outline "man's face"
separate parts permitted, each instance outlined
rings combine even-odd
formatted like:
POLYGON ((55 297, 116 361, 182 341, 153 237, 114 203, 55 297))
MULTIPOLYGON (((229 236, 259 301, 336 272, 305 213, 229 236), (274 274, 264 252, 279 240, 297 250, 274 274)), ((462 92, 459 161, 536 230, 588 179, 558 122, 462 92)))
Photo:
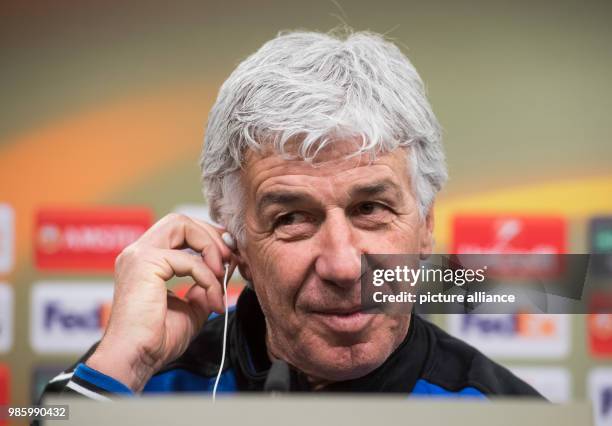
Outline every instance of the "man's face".
POLYGON ((406 150, 398 149, 369 164, 367 156, 343 159, 355 146, 351 141, 342 141, 318 154, 315 167, 300 160, 288 160, 271 152, 260 154, 249 152, 242 179, 246 195, 246 242, 240 249, 243 261, 242 271, 253 283, 267 322, 267 344, 271 355, 285 360, 314 379, 336 381, 362 377, 383 363, 404 338, 408 329, 410 317, 405 315, 367 314, 360 311, 360 255, 371 253, 430 253, 431 247, 432 215, 420 219, 417 200, 412 192, 406 150))

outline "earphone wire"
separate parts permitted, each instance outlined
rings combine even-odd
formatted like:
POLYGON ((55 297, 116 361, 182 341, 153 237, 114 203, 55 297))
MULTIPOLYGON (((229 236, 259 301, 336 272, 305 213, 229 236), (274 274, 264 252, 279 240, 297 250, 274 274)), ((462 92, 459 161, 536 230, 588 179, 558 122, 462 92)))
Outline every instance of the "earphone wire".
POLYGON ((213 402, 216 401, 216 395, 218 386, 222 372, 225 361, 226 347, 227 342, 228 326, 228 314, 227 291, 227 284, 229 272, 229 263, 225 263, 225 274, 223 282, 224 298, 225 311, 224 326, 221 361, 214 385, 212 394, 212 398, 213 402))

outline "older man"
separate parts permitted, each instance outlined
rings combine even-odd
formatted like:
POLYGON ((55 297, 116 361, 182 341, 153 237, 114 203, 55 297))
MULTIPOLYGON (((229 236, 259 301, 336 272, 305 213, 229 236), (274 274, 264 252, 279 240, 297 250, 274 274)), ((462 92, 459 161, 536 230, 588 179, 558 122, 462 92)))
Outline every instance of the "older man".
POLYGON ((289 366, 285 381, 287 390, 365 391, 478 396, 497 395, 539 395, 533 389, 472 348, 417 316, 364 313, 360 299, 361 255, 373 253, 412 253, 426 257, 432 252, 433 200, 447 178, 439 128, 416 70, 395 45, 372 33, 354 33, 342 38, 318 33, 295 32, 278 36, 240 64, 224 84, 210 114, 201 162, 203 182, 213 217, 224 229, 179 215, 166 216, 120 255, 116 262, 114 303, 108 327, 102 340, 73 367, 49 383, 47 392, 62 390, 104 400, 106 394, 149 392, 212 391, 218 370, 220 391, 262 391, 273 360, 289 366), (237 266, 249 285, 228 317, 229 327, 225 361, 221 366, 225 315, 222 288, 226 264, 237 266), (165 282, 174 276, 191 276, 195 282, 183 300, 166 291, 165 282), (198 257, 185 251, 186 246, 202 255, 198 257))

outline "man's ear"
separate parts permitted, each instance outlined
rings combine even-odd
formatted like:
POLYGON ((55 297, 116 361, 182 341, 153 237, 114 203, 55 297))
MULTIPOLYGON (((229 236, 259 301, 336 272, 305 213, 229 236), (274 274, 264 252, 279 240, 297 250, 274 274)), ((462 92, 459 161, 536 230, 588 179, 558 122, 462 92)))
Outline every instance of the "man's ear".
POLYGON ((432 202, 426 215, 422 222, 421 226, 420 253, 420 258, 423 260, 427 259, 432 253, 434 244, 433 230, 434 228, 434 203, 432 202))
POLYGON ((238 268, 241 275, 246 281, 252 281, 252 275, 249 263, 245 258, 242 248, 238 247, 235 254, 238 261, 238 268))
POLYGON ((252 276, 250 272, 250 269, 247 264, 239 263, 238 266, 239 271, 242 277, 247 281, 252 281, 252 276))

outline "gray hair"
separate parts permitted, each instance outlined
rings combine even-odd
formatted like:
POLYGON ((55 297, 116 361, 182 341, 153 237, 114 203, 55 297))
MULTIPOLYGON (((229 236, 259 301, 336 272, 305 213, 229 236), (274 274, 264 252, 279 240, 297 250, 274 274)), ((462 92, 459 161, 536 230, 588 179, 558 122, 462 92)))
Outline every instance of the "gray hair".
POLYGON ((243 165, 247 148, 259 152, 266 145, 270 145, 280 154, 288 155, 287 142, 299 140, 296 156, 311 163, 322 148, 340 138, 351 137, 361 142, 352 155, 368 154, 373 158, 378 154, 392 151, 399 147, 408 147, 409 169, 421 216, 426 216, 436 194, 447 180, 447 174, 439 124, 426 97, 423 83, 415 68, 396 46, 379 35, 368 32, 357 32, 342 36, 312 32, 291 32, 279 34, 242 62, 224 83, 210 112, 201 159, 202 179, 212 218, 227 227, 240 241, 244 241, 244 193, 240 180, 240 170, 243 165))

